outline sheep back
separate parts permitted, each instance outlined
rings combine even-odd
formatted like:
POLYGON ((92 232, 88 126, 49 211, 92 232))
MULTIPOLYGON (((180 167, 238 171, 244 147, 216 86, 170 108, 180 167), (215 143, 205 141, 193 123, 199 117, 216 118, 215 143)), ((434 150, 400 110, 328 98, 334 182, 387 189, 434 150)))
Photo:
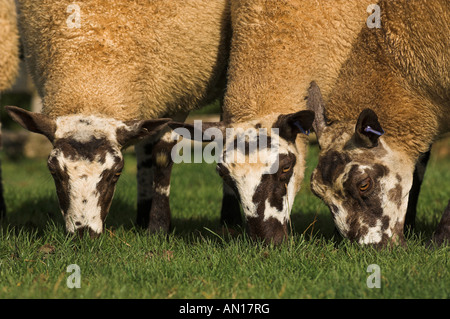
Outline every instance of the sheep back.
POLYGON ((20 0, 20 26, 28 66, 40 94, 43 98, 43 112, 54 118, 70 114, 97 114, 121 120, 141 118, 156 118, 192 109, 208 101, 217 93, 215 89, 224 72, 227 60, 226 51, 228 32, 229 6, 226 0, 211 1, 207 0, 174 1, 156 0, 152 1, 100 0, 89 0, 74 3, 68 0, 20 0))
POLYGON ((255 117, 273 113, 288 113, 295 112, 306 107, 305 99, 310 82, 314 80, 320 85, 323 95, 327 98, 335 82, 342 64, 346 60, 359 32, 368 18, 367 6, 374 1, 360 0, 315 1, 293 0, 245 0, 232 2, 231 11, 233 35, 231 47, 228 81, 224 107, 225 118, 234 122, 246 121, 255 117))

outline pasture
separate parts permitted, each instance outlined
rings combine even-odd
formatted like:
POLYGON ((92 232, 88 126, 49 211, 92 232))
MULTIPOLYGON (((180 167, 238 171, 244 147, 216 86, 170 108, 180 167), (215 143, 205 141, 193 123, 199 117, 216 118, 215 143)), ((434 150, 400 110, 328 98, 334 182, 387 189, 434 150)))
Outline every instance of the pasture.
POLYGON ((450 144, 447 138, 433 150, 419 200, 416 230, 407 236, 407 249, 399 247, 379 251, 369 247, 363 247, 337 238, 329 210, 309 190, 309 177, 317 162, 318 147, 313 144, 309 149, 306 177, 301 190, 297 195, 291 216, 290 239, 279 247, 267 246, 249 239, 243 229, 222 230, 219 224, 221 200, 221 178, 216 174, 214 164, 175 164, 172 173, 171 200, 173 231, 168 235, 150 235, 134 226, 136 211, 136 160, 132 151, 126 154, 124 172, 118 183, 111 209, 107 219, 105 232, 97 240, 73 238, 66 234, 57 202, 54 183, 43 159, 8 159, 3 153, 2 164, 8 219, 2 222, 0 233, 0 298, 252 298, 450 298, 450 268, 449 247, 430 249, 424 247, 436 226, 448 201, 450 192, 450 162, 448 152, 450 144), (67 266, 77 264, 80 270, 80 288, 68 288, 67 281, 72 272, 67 272, 67 266), (373 282, 367 269, 372 263, 379 266, 380 288, 369 288, 367 282, 373 282))

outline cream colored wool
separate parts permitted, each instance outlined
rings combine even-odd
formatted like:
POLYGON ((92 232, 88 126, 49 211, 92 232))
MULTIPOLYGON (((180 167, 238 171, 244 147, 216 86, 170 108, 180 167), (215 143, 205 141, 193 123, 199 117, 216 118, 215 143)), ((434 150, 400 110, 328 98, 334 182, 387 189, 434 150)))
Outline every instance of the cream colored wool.
POLYGON ((306 107, 305 99, 310 82, 314 80, 319 84, 326 99, 333 87, 341 67, 347 58, 360 30, 364 26, 368 16, 367 7, 374 0, 338 0, 334 1, 324 0, 244 0, 232 2, 231 8, 233 35, 230 57, 229 74, 224 106, 224 117, 229 122, 244 122, 264 115, 296 112, 306 107))
POLYGON ((414 161, 422 153, 427 151, 438 135, 450 131, 450 2, 446 0, 424 0, 392 1, 384 0, 380 2, 382 27, 378 29, 363 28, 348 60, 343 67, 326 107, 328 121, 356 121, 359 114, 364 108, 372 108, 377 114, 380 122, 386 133, 384 137, 392 147, 397 148, 414 161))
POLYGON ((200 0, 178 1, 156 0, 151 1, 137 0, 88 0, 74 2, 70 0, 20 0, 20 24, 27 62, 39 92, 43 99, 43 112, 53 118, 70 114, 93 114, 123 120, 157 118, 191 110, 215 97, 227 62, 227 45, 229 34, 229 5, 226 0, 200 0), (67 12, 68 5, 76 3, 80 9, 80 27, 68 27, 67 20, 74 12, 67 12))
POLYGON ((13 83, 17 75, 19 59, 18 55, 19 47, 19 42, 16 17, 16 10, 14 0, 0 0, 0 92, 10 87, 13 83))

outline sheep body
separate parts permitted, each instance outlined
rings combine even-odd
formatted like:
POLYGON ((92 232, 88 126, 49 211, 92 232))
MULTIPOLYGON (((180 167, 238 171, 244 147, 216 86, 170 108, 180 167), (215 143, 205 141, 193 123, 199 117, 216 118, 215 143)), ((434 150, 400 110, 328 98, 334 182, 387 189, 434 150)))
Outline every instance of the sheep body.
POLYGON ((14 0, 0 0, 0 75, 0 91, 7 89, 12 85, 18 73, 19 55, 19 38, 17 29, 16 14, 16 9, 14 0))

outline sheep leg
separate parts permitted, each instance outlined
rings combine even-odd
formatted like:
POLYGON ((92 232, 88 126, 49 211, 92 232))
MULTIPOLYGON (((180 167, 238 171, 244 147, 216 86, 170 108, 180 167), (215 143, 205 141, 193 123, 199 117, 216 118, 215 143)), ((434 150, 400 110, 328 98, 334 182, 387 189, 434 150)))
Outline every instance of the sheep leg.
POLYGON ((421 154, 416 165, 413 175, 413 182, 412 187, 409 194, 407 211, 405 219, 404 230, 405 232, 414 228, 415 224, 415 219, 417 211, 417 204, 420 190, 423 180, 427 164, 429 160, 430 156, 431 148, 428 152, 421 154))
POLYGON ((221 216, 220 221, 222 225, 226 226, 231 227, 242 224, 242 218, 240 209, 240 205, 239 201, 231 188, 223 181, 223 194, 221 212, 221 216))
POLYGON ((450 244, 450 199, 448 203, 448 204, 440 221, 435 232, 432 237, 432 243, 433 241, 436 245, 440 246, 446 243, 446 244, 450 244))
POLYGON ((177 143, 169 139, 172 132, 167 132, 163 137, 157 140, 151 139, 147 139, 139 143, 135 146, 137 161, 138 198, 137 211, 137 217, 136 224, 143 228, 148 228, 149 232, 169 231, 170 227, 170 215, 171 215, 169 202, 170 186, 170 179, 173 162, 170 155, 172 147, 177 143))
POLYGON ((138 192, 137 207, 137 214, 136 225, 146 229, 149 224, 149 216, 152 205, 153 189, 152 190, 154 170, 152 159, 152 152, 154 145, 157 141, 150 138, 151 139, 146 139, 135 145, 136 156, 137 160, 137 188, 138 192))
POLYGON ((149 218, 148 229, 151 233, 160 232, 160 231, 167 232, 169 231, 171 224, 171 214, 169 201, 170 189, 170 181, 173 163, 171 156, 171 150, 177 142, 170 139, 171 132, 167 132, 154 146, 152 152, 152 161, 154 168, 154 172, 152 188, 153 195, 149 218))

